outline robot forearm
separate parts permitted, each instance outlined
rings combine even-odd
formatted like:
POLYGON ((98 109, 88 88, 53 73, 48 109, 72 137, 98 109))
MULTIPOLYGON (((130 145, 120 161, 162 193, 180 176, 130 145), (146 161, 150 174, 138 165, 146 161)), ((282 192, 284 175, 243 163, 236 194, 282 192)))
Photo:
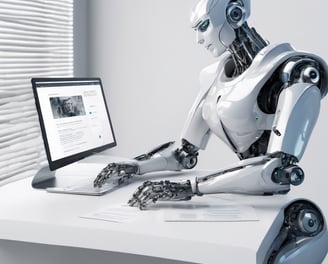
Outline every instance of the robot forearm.
POLYGON ((197 163, 198 148, 187 141, 183 139, 181 148, 174 149, 174 142, 169 142, 161 145, 148 152, 137 157, 132 160, 119 163, 111 163, 101 170, 94 181, 94 187, 101 187, 106 182, 110 181, 115 184, 121 184, 126 182, 132 175, 141 175, 150 172, 169 170, 174 171, 193 168, 197 163))
POLYGON ((160 200, 178 200, 191 199, 192 196, 196 195, 226 193, 235 193, 254 194, 258 195, 266 194, 287 193, 290 189, 290 182, 286 182, 285 179, 278 181, 274 176, 277 170, 282 170, 290 163, 285 160, 283 155, 276 156, 262 156, 243 160, 229 167, 205 176, 190 180, 174 183, 168 181, 154 182, 148 181, 138 188, 129 201, 130 206, 138 206, 142 209, 152 202, 160 200))
POLYGON ((261 194, 274 194, 285 193, 290 190, 290 184, 294 185, 298 185, 302 183, 304 178, 304 173, 298 166, 294 164, 292 159, 287 155, 282 153, 277 153, 276 155, 264 156, 243 160, 229 167, 201 178, 196 179, 195 183, 192 183, 192 189, 195 194, 228 193, 261 194))
POLYGON ((182 147, 175 149, 173 145, 174 142, 169 142, 164 144, 145 154, 139 156, 134 159, 138 161, 138 168, 139 166, 138 174, 144 174, 149 172, 169 170, 172 171, 176 171, 184 169, 190 169, 194 167, 197 163, 198 148, 191 144, 187 141, 183 139, 182 142, 182 147))

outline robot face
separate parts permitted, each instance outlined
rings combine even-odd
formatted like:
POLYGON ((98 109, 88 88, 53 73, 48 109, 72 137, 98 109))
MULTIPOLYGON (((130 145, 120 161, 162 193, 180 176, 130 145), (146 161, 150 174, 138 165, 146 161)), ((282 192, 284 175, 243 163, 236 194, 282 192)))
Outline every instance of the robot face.
POLYGON ((234 41, 235 37, 234 27, 235 28, 239 27, 242 23, 246 21, 250 13, 250 0, 200 0, 193 9, 191 15, 191 25, 196 31, 197 36, 196 38, 198 43, 204 45, 205 48, 211 52, 214 57, 218 56, 228 49, 229 45, 234 41), (236 20, 236 15, 240 16, 236 20))
POLYGON ((210 51, 213 56, 216 57, 223 53, 226 49, 226 47, 220 42, 218 37, 219 33, 218 29, 214 27, 212 22, 210 18, 205 16, 204 20, 201 21, 199 25, 195 30, 196 30, 196 42, 204 46, 206 50, 210 51))

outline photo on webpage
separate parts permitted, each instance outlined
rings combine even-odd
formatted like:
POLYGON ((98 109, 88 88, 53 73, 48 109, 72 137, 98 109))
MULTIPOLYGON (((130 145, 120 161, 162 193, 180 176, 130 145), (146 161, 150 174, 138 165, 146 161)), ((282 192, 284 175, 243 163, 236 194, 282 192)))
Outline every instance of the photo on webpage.
POLYGON ((86 114, 82 96, 78 95, 80 96, 75 96, 55 97, 51 97, 49 98, 51 106, 53 117, 55 119, 70 117, 77 116, 81 116, 86 114))

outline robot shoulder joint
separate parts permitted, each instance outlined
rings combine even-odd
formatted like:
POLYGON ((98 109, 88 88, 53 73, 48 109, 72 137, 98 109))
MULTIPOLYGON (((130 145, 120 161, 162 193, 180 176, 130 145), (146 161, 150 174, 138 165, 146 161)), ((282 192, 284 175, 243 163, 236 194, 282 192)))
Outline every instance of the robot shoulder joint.
POLYGON ((282 68, 280 76, 281 80, 284 84, 285 88, 289 87, 296 83, 305 83, 312 84, 318 87, 321 93, 322 98, 326 95, 328 89, 327 80, 327 74, 326 65, 323 64, 321 60, 319 60, 313 56, 295 56, 286 61, 282 68))

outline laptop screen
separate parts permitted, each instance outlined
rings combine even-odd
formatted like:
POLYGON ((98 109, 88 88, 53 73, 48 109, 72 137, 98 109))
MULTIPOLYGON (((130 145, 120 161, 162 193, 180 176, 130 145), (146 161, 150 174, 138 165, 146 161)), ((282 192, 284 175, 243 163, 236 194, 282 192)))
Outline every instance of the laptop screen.
POLYGON ((116 142, 101 82, 100 78, 91 78, 87 79, 83 78, 32 78, 32 85, 43 138, 50 170, 54 170, 79 160, 92 154, 102 151, 111 147, 116 146, 116 142))

